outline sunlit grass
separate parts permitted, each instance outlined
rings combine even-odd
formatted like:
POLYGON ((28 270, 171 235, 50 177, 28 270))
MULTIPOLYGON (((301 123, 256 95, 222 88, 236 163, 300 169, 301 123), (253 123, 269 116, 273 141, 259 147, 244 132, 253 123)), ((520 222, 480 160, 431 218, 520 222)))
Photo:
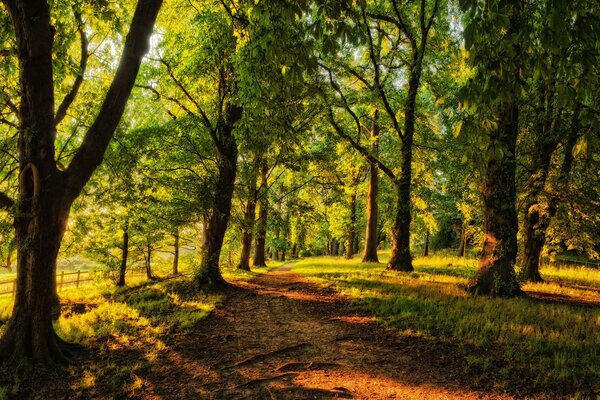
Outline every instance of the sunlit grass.
MULTIPOLYGON (((99 279, 92 285, 66 289, 60 293, 62 313, 55 325, 58 334, 67 341, 81 344, 87 347, 86 353, 94 360, 82 370, 80 365, 73 365, 68 368, 79 380, 70 385, 79 398, 102 398, 102 393, 120 393, 125 398, 130 398, 146 384, 143 378, 148 367, 154 364, 164 362, 161 356, 169 346, 172 334, 178 332, 186 333, 202 322, 222 299, 217 296, 208 296, 199 292, 191 283, 188 276, 149 281, 141 277, 128 280, 128 287, 117 288, 111 280, 99 279)), ((12 298, 0 298, 0 325, 9 318, 12 307, 12 298)), ((17 393, 20 385, 17 380, 12 387, 3 389, 10 393, 17 393)))
MULTIPOLYGON (((576 285, 594 286, 600 272, 578 268, 555 268, 541 271, 547 277, 560 273, 561 281, 541 284, 526 284, 523 289, 570 297, 575 304, 550 303, 530 298, 505 299, 470 296, 460 287, 475 273, 477 261, 454 257, 431 256, 414 260, 415 271, 411 273, 400 273, 385 270, 385 264, 361 264, 359 259, 349 261, 333 257, 310 258, 297 263, 293 270, 325 286, 333 285, 340 292, 350 297, 356 308, 374 315, 381 323, 396 329, 404 337, 417 337, 434 342, 453 342, 459 344, 465 361, 465 372, 473 375, 475 380, 494 380, 496 384, 507 389, 516 385, 558 393, 589 393, 600 388, 600 295, 598 291, 569 286, 576 285), (577 302, 592 303, 595 307, 580 306, 577 302)), ((383 262, 389 257, 387 251, 379 256, 383 262)))

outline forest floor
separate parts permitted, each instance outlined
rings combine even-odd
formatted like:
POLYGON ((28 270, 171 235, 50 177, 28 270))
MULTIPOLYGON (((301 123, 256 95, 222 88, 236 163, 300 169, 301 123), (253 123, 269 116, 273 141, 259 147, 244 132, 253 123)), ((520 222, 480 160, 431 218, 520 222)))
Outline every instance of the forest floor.
POLYGON ((192 334, 179 340, 167 356, 168 362, 147 378, 153 383, 147 394, 149 398, 207 398, 230 399, 238 398, 257 399, 321 399, 344 398, 371 399, 452 399, 505 398, 499 395, 484 394, 480 391, 465 389, 469 384, 462 376, 452 371, 461 371, 460 360, 453 359, 448 349, 432 349, 425 341, 402 341, 394 334, 374 324, 372 318, 352 311, 346 299, 338 295, 331 289, 322 288, 304 280, 286 265, 245 283, 238 282, 238 287, 216 311, 192 334))
MULTIPOLYGON (((457 341, 412 334, 399 334, 398 328, 381 325, 368 310, 363 310, 335 285, 318 283, 308 275, 300 262, 297 269, 291 263, 247 279, 231 279, 232 287, 222 298, 205 297, 199 302, 187 300, 179 285, 185 288, 184 279, 130 288, 111 297, 109 309, 103 310, 104 304, 83 304, 79 302, 68 305, 67 315, 80 314, 83 319, 66 336, 72 340, 74 331, 83 331, 86 323, 94 330, 86 344, 88 351, 78 356, 71 367, 51 371, 40 370, 21 382, 6 382, 6 375, 0 378, 0 398, 71 399, 326 399, 344 398, 367 399, 470 399, 559 398, 563 396, 520 386, 500 386, 497 379, 487 379, 489 374, 470 367, 472 355, 457 341), (164 328, 163 323, 176 319, 182 323, 164 328)), ((332 261, 338 270, 343 261, 332 261)))

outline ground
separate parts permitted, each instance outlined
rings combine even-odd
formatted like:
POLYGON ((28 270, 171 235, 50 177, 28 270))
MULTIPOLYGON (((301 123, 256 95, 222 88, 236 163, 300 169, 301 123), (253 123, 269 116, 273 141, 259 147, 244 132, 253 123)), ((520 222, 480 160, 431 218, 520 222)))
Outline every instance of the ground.
MULTIPOLYGON (((199 295, 180 278, 123 289, 94 301, 68 300, 58 328, 65 337, 86 344, 88 350, 78 355, 72 366, 49 371, 38 369, 26 380, 9 381, 5 371, 0 379, 0 397, 50 399, 131 399, 325 399, 344 398, 367 399, 460 399, 569 398, 570 388, 562 392, 541 379, 538 387, 527 378, 503 380, 501 374, 491 374, 485 366, 489 362, 501 369, 505 355, 478 345, 464 345, 457 333, 445 335, 440 322, 432 325, 439 335, 414 334, 430 314, 440 315, 440 310, 416 302, 422 291, 433 304, 447 307, 446 320, 459 327, 461 323, 450 320, 456 315, 471 314, 482 320, 490 314, 503 314, 463 308, 478 305, 492 309, 509 304, 514 313, 524 314, 517 301, 464 299, 456 285, 430 281, 424 293, 417 275, 385 275, 381 265, 365 266, 337 259, 290 263, 264 273, 241 279, 230 276, 232 287, 221 297, 199 295), (416 325, 403 331, 393 323, 386 323, 373 311, 352 299, 353 282, 368 288, 369 297, 378 289, 404 312, 387 311, 399 316, 395 323, 416 325), (447 288, 458 291, 458 299, 440 297, 447 288), (378 271, 373 284, 368 278, 369 268, 378 271), (405 280, 395 288, 392 278, 405 280), (422 313, 409 314, 410 306, 422 313)), ((566 310, 579 320, 598 311, 597 296, 580 305, 554 305, 555 298, 546 289, 540 310, 566 310)), ((587 348, 573 346, 568 349, 587 367, 586 362, 576 352, 587 348)), ((561 323, 563 317, 553 311, 553 322, 561 323)), ((578 382, 590 394, 590 382, 578 382)), ((516 372, 520 366, 516 361, 510 368, 516 372)), ((525 360, 528 367, 535 368, 531 360, 525 360)), ((417 263, 417 270, 428 270, 417 263)), ((590 378, 582 373, 583 381, 590 378)))

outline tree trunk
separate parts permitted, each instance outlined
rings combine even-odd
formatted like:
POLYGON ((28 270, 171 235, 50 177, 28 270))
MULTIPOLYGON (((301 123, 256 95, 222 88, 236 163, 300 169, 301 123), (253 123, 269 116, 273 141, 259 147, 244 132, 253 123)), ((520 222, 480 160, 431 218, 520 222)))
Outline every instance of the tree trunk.
POLYGON ((412 154, 413 140, 415 128, 415 120, 416 102, 420 80, 422 65, 422 60, 426 38, 423 38, 422 48, 420 52, 414 54, 415 59, 415 63, 411 70, 407 100, 404 109, 404 134, 402 135, 401 164, 401 171, 399 179, 396 183, 397 187, 397 212, 392 233, 392 251, 390 259, 388 263, 387 269, 408 272, 413 271, 412 260, 410 249, 411 199, 410 200, 412 172, 412 154))
POLYGON ((268 200, 266 191, 268 187, 267 182, 268 167, 265 162, 262 167, 261 176, 261 186, 265 191, 260 199, 259 204, 258 228, 253 265, 254 267, 266 267, 266 254, 265 250, 266 242, 266 234, 268 218, 268 200))
POLYGON ((142 57, 147 52, 148 42, 161 1, 140 1, 136 8, 117 71, 97 118, 86 133, 82 143, 66 170, 58 170, 55 159, 55 139, 56 135, 52 51, 54 29, 51 25, 49 5, 46 1, 22 0, 4 2, 13 22, 19 59, 21 99, 19 113, 19 134, 18 145, 20 169, 19 180, 19 193, 14 221, 18 253, 17 287, 12 315, 7 324, 0 348, 0 359, 11 364, 19 365, 32 362, 51 364, 64 362, 72 347, 57 336, 52 325, 52 307, 56 302, 56 261, 71 206, 99 164, 121 117, 138 72, 142 57))
POLYGON ((228 285, 220 273, 219 262, 224 238, 230 216, 234 186, 237 170, 237 158, 238 152, 237 145, 233 131, 235 123, 241 119, 243 110, 238 106, 227 105, 225 112, 225 122, 220 125, 218 137, 222 137, 222 142, 216 145, 219 151, 218 164, 218 177, 213 198, 213 210, 210 215, 205 233, 204 253, 202 263, 195 276, 195 280, 199 287, 205 287, 209 288, 228 285))
MULTIPOLYGON (((516 146, 519 129, 519 88, 514 86, 499 103, 497 107, 498 125, 490 134, 487 152, 487 159, 483 190, 484 210, 484 245, 478 269, 474 278, 468 283, 467 288, 471 293, 504 296, 514 296, 522 293, 514 269, 518 247, 517 241, 518 219, 515 206, 516 196, 516 146)), ((522 3, 516 0, 511 0, 503 4, 506 11, 510 13, 508 29, 505 36, 507 40, 512 40, 512 53, 520 55, 521 47, 518 37, 521 21, 521 11, 522 3)), ((487 60, 486 63, 506 63, 504 76, 508 77, 501 84, 509 87, 518 80, 518 72, 521 67, 518 60, 487 60)), ((491 68, 493 74, 497 67, 494 64, 491 68)))
POLYGON ((129 233, 128 231, 129 225, 127 222, 123 228, 122 256, 119 271, 119 276, 117 286, 125 286, 126 282, 126 271, 128 255, 129 245, 129 233))
POLYGON ((350 223, 348 232, 347 237, 345 259, 352 259, 354 252, 354 245, 356 233, 356 188, 355 188, 350 198, 350 223))
POLYGON ((423 251, 423 256, 426 257, 429 255, 429 245, 430 233, 428 229, 426 232, 426 234, 425 241, 423 251))
POLYGON ((295 242, 292 247, 292 258, 295 259, 298 257, 297 245, 295 242))
POLYGON ((515 206, 516 194, 515 174, 516 168, 516 158, 515 154, 519 119, 517 103, 505 104, 501 114, 499 127, 491 134, 490 143, 492 155, 494 149, 499 147, 505 149, 501 156, 495 155, 490 157, 487 163, 483 193, 484 201, 484 246, 478 270, 475 277, 468 285, 468 291, 477 294, 489 294, 503 296, 512 296, 521 293, 516 277, 514 267, 517 254, 517 236, 518 224, 515 206))
POLYGON ((464 257, 466 253, 466 242, 467 244, 466 229, 465 222, 461 220, 460 235, 460 239, 459 243, 458 256, 460 257, 464 257))
MULTIPOLYGON (((546 239, 546 233, 552 219, 558 210, 559 200, 558 194, 551 195, 547 202, 547 209, 540 214, 540 194, 544 189, 550 163, 551 154, 545 155, 539 154, 538 166, 543 167, 532 178, 534 186, 532 190, 534 197, 527 207, 528 211, 525 220, 524 256, 523 275, 526 280, 537 282, 543 281, 539 271, 541 255, 546 239)), ((580 103, 576 104, 564 152, 564 156, 559 175, 557 192, 566 192, 573 159, 572 152, 577 140, 579 131, 579 113, 580 103)))
MULTIPOLYGON (((369 185, 367 201, 367 220, 365 238, 365 246, 362 259, 362 263, 369 262, 379 263, 377 252, 379 231, 378 233, 378 184, 379 178, 377 165, 371 163, 369 167, 369 185)), ((377 122, 378 116, 378 112, 376 109, 373 114, 373 126, 371 130, 372 150, 373 154, 377 155, 379 139, 379 126, 377 122)))
POLYGON ((154 278, 152 274, 151 265, 151 261, 152 249, 150 240, 147 241, 146 251, 147 257, 145 255, 145 269, 148 281, 149 280, 153 280, 154 278))
POLYGON ((174 234, 174 248, 173 269, 173 275, 178 275, 179 256, 180 244, 179 229, 177 228, 174 234))
POLYGON ((250 271, 250 257, 253 238, 253 233, 256 215, 256 208, 257 190, 255 177, 252 180, 244 216, 244 223, 242 235, 242 244, 240 262, 237 268, 243 270, 250 271))

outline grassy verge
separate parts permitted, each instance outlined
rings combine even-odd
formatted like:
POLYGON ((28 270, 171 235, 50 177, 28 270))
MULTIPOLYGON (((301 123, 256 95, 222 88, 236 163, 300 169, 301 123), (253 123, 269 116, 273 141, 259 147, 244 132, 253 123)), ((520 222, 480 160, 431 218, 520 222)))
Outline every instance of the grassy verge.
MULTIPOLYGON (((473 381, 521 393, 544 393, 550 396, 565 395, 583 398, 595 398, 600 392, 600 293, 599 272, 580 268, 554 268, 542 271, 543 275, 556 281, 542 284, 526 284, 525 291, 548 294, 544 300, 528 297, 512 299, 476 298, 467 295, 460 287, 475 271, 476 261, 452 257, 432 257, 415 259, 415 272, 407 274, 385 271, 383 264, 360 264, 358 260, 345 260, 327 257, 306 259, 293 266, 294 271, 323 285, 333 285, 340 292, 350 297, 356 308, 373 315, 382 323, 395 329, 404 337, 420 337, 435 343, 455 343, 464 361, 464 370, 473 381)), ((382 260, 389 255, 382 254, 382 260)))
MULTIPOLYGON (((62 315, 54 325, 61 337, 71 342, 82 344, 87 348, 79 362, 72 365, 58 377, 42 378, 43 386, 34 390, 29 383, 24 382, 9 371, 3 371, 0 380, 0 399, 9 397, 24 398, 39 396, 39 390, 44 390, 42 398, 52 398, 54 392, 63 397, 66 389, 63 385, 67 382, 71 392, 78 398, 103 398, 107 395, 121 394, 123 398, 131 398, 148 383, 144 377, 150 366, 165 362, 161 356, 168 347, 174 335, 187 332, 207 316, 220 301, 220 297, 201 294, 189 283, 189 278, 182 276, 154 281, 132 280, 129 287, 117 288, 110 281, 98 281, 96 285, 66 290, 61 293, 62 315)), ((12 300, 4 299, 0 307, 2 319, 6 320, 10 313, 12 300)))

